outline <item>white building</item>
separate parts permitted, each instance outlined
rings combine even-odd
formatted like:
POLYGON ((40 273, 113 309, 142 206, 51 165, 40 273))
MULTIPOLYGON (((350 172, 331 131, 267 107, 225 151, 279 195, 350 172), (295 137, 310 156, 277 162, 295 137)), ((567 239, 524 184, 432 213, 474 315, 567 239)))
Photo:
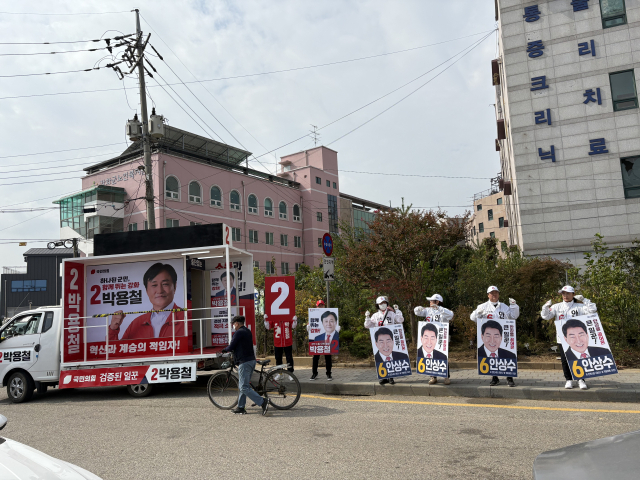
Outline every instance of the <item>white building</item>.
POLYGON ((602 234, 610 245, 629 246, 635 238, 640 238, 640 113, 637 94, 640 75, 640 0, 495 0, 496 19, 499 23, 499 58, 492 63, 493 79, 497 94, 498 140, 503 178, 512 195, 505 195, 510 244, 517 244, 528 255, 548 255, 580 264, 596 233, 602 234))

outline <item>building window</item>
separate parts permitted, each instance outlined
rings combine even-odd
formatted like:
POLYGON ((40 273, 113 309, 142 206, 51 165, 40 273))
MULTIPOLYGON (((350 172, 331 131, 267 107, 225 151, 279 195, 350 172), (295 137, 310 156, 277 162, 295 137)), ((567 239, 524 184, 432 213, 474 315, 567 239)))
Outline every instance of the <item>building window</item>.
POLYGON ((212 186, 210 190, 210 202, 211 206, 222 208, 222 193, 220 188, 216 186, 212 186))
POLYGON ((504 226, 504 219, 503 217, 499 217, 499 228, 503 228, 504 226))
POLYGON ((337 197, 333 195, 327 194, 328 204, 328 213, 329 233, 334 234, 338 234, 338 218, 337 197))
POLYGON ((287 206, 285 202, 283 201, 282 200, 279 204, 279 218, 285 220, 287 220, 287 206))
POLYGON ((295 272, 298 272, 299 271, 302 264, 303 263, 295 263, 295 272))
POLYGON ((624 0, 600 0, 600 6, 602 18, 602 24, 603 28, 608 28, 628 23, 627 22, 625 4, 624 0))
POLYGON ((232 240, 235 242, 240 242, 241 240, 241 232, 240 228, 232 227, 232 240))
POLYGON ((289 266, 288 262, 281 262, 281 273, 282 275, 289 274, 289 266))
POLYGON ((326 185, 327 187, 331 187, 331 182, 328 180, 326 180, 326 185))
POLYGON ((249 243, 252 243, 257 244, 258 242, 258 231, 256 230, 249 230, 249 243))
POLYGON ((337 189, 337 182, 333 182, 333 188, 336 189, 337 189))
POLYGON ((271 199, 270 198, 266 198, 264 202, 264 212, 266 217, 273 217, 273 203, 271 199))
POLYGON ((268 245, 274 245, 273 234, 272 232, 265 232, 266 236, 265 237, 265 243, 268 245))
POLYGON ((634 157, 630 158, 621 159, 622 177, 625 198, 640 198, 640 157, 634 157))
POLYGON ((322 185, 321 184, 321 177, 316 177, 316 184, 322 185))
POLYGON ((230 193, 230 208, 231 210, 240 211, 241 209, 240 199, 240 195, 238 191, 234 190, 233 189, 230 193))
POLYGON ((20 292, 45 292, 47 289, 47 280, 19 280, 17 281, 11 281, 11 290, 13 293, 20 292))
POLYGON ((248 212, 251 214, 258 214, 258 201, 256 196, 252 194, 248 196, 248 212))
POLYGON ((300 209, 299 205, 295 204, 294 203, 293 210, 293 218, 294 222, 300 222, 301 220, 300 209))
POLYGON ((254 261, 253 264, 254 268, 255 268, 259 269, 260 267, 259 261, 254 261))
POLYGON ((487 211, 488 215, 488 220, 491 221, 493 220, 493 210, 491 209, 487 211))
POLYGON ((128 225, 128 231, 137 231, 137 223, 132 223, 128 225))
POLYGON ((484 225, 483 223, 479 223, 478 228, 479 233, 483 233, 484 231, 484 225))
POLYGON ((288 246, 288 235, 282 234, 280 236, 280 242, 281 246, 288 246))
POLYGON ((297 248, 301 248, 301 237, 299 236, 294 236, 294 247, 297 248))
POLYGON ((322 247, 322 238, 318 238, 318 247, 322 247))
POLYGON ((619 111, 638 107, 637 95, 636 91, 634 71, 629 69, 628 71, 618 72, 609 74, 610 78, 611 91, 614 111, 619 111))
POLYGON ((272 262, 268 261, 266 264, 266 274, 272 274, 276 273, 274 271, 272 262))
POLYGON ((189 203, 202 204, 202 193, 200 183, 193 181, 189 184, 189 203))
POLYGON ((498 198, 497 201, 497 205, 502 205, 503 203, 503 198, 501 197, 502 198, 498 198))
POLYGON ((495 238, 495 232, 490 232, 490 236, 491 238, 495 238))
POLYGON ((148 222, 146 219, 144 222, 144 230, 148 230, 148 222))
POLYGON ((317 221, 322 222, 322 212, 317 212, 316 217, 317 215, 317 221))
POLYGON ((179 227, 179 220, 177 219, 166 219, 166 227, 168 228, 179 227))
POLYGON ((478 204, 477 207, 477 211, 481 211, 482 209, 482 204, 478 204))
POLYGON ((194 226, 201 225, 203 224, 200 222, 190 221, 190 226, 194 226))
POLYGON ((166 197, 170 199, 177 200, 179 199, 179 184, 178 179, 172 176, 166 177, 165 186, 166 197))

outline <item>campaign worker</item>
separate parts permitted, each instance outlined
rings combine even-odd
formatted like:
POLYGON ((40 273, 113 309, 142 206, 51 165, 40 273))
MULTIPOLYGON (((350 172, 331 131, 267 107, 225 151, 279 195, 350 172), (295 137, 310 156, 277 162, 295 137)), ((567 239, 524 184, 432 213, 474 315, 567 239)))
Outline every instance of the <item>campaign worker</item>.
MULTIPOLYGON (((470 315, 470 319, 476 323, 480 320, 487 318, 511 319, 516 320, 519 316, 520 311, 519 307, 514 299, 509 298, 509 306, 499 301, 499 289, 495 286, 491 286, 487 289, 488 301, 478 306, 470 315)), ((498 348, 500 344, 496 347, 497 338, 495 338, 496 330, 502 336, 502 328, 498 322, 487 322, 495 325, 489 328, 489 333, 486 338, 494 337, 494 341, 488 342, 483 339, 487 330, 484 326, 480 329, 484 345, 478 349, 478 358, 489 356, 493 358, 511 358, 516 359, 515 355, 507 350, 498 348), (492 348, 488 350, 488 355, 482 352, 487 352, 485 348, 490 342, 492 348), (501 351, 511 354, 511 356, 500 356, 501 351), (499 330, 494 326, 499 325, 499 330)), ((495 386, 501 384, 497 376, 493 376, 489 386, 495 386)), ((516 387, 512 377, 507 377, 507 382, 509 387, 516 387)))
MULTIPOLYGON (((292 322, 282 322, 274 327, 274 354, 277 366, 282 364, 283 353, 285 354, 287 362, 287 370, 290 372, 294 372, 294 363, 292 351, 292 341, 290 345, 286 345, 286 338, 293 339, 293 332, 297 326, 297 316, 293 315, 292 322)), ((266 330, 270 330, 271 326, 268 320, 268 316, 265 312, 264 319, 264 325, 266 330)), ((279 376, 276 374, 276 380, 280 380, 279 376)))
MULTIPOLYGON (((369 329, 384 325, 395 324, 399 324, 404 322, 403 316, 397 305, 394 305, 394 308, 389 307, 388 297, 384 296, 379 296, 376 300, 377 311, 372 316, 368 310, 365 313, 365 318, 364 327, 369 329)), ((388 383, 395 384, 394 378, 380 380, 379 384, 384 384, 388 383)))
MULTIPOLYGON (((148 297, 154 311, 143 314, 134 319, 123 334, 121 340, 127 340, 149 338, 160 338, 173 337, 175 328, 175 337, 187 335, 184 328, 184 312, 175 312, 174 327, 172 322, 173 313, 165 310, 180 309, 178 305, 174 303, 177 281, 177 274, 174 268, 168 264, 163 264, 159 262, 152 265, 143 276, 143 283, 148 297)), ((119 340, 120 327, 126 315, 120 310, 112 315, 109 330, 109 341, 115 341, 119 340)))
MULTIPOLYGON (((309 380, 316 380, 318 373, 319 361, 321 356, 325 358, 327 380, 332 382, 332 355, 318 355, 313 355, 312 366, 312 375, 309 380)), ((332 342, 334 339, 334 334, 336 342, 338 339, 339 326, 336 327, 337 322, 334 315, 330 312, 324 312, 321 318, 326 333, 327 324, 331 330, 330 336, 332 342)), ((326 308, 323 300, 318 300, 316 304, 316 308, 326 308)), ((314 337, 314 340, 320 340, 324 341, 324 334, 314 337)), ((307 327, 308 332, 310 332, 310 326, 308 322, 307 327)))
MULTIPOLYGON (((562 295, 563 301, 552 305, 552 300, 547 301, 542 307, 541 318, 552 321, 561 320, 566 320, 578 316, 585 315, 598 312, 596 304, 580 295, 575 295, 575 290, 571 285, 567 285, 557 292, 562 295)), ((573 382, 570 368, 561 343, 561 332, 557 330, 557 342, 559 347, 563 371, 566 382, 565 389, 573 389, 573 382)), ((586 390, 588 387, 584 380, 580 379, 578 382, 580 389, 586 390)))
MULTIPOLYGON (((409 356, 401 352, 393 351, 394 345, 393 332, 388 328, 384 327, 378 329, 374 335, 375 343, 378 350, 375 356, 376 365, 386 362, 393 361, 405 361, 409 362, 409 356)), ((393 378, 389 379, 383 379, 378 382, 382 385, 388 383, 394 384, 393 378)))
MULTIPOLYGON (((441 306, 443 300, 442 296, 438 294, 435 294, 430 297, 426 297, 430 304, 429 308, 425 308, 421 306, 415 307, 414 312, 416 316, 425 317, 428 322, 433 321, 447 323, 453 320, 454 313, 451 311, 441 306)), ((447 370, 447 377, 444 382, 446 385, 450 385, 450 372, 447 370)), ((428 384, 437 384, 437 377, 432 376, 428 384)), ((418 358, 428 358, 426 357, 421 357, 421 349, 418 349, 418 358)), ((436 352, 445 357, 442 359, 446 360, 447 356, 440 352, 436 352)), ((450 336, 447 340, 450 342, 450 336)), ((436 338, 437 336, 437 328, 436 330, 436 338)), ((422 344, 424 348, 424 342, 422 344)), ((425 331, 423 327, 423 332, 425 331)))

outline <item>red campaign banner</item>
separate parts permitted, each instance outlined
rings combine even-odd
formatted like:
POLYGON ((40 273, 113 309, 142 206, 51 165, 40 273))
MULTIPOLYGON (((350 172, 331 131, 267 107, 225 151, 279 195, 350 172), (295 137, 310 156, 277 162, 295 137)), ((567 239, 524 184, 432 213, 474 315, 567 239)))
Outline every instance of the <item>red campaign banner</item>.
POLYGON ((272 276, 265 278, 265 312, 268 322, 273 325, 283 322, 292 322, 295 314, 295 276, 272 276))
POLYGON ((123 367, 111 367, 88 369, 67 370, 60 373, 59 388, 73 388, 130 385, 148 383, 165 383, 191 381, 196 381, 196 362, 191 362, 179 363, 142 365, 123 367))
MULTIPOLYGON (((169 357, 173 356, 173 339, 169 338, 163 339, 145 339, 110 341, 108 346, 109 352, 108 360, 115 359, 121 359, 164 356, 169 357)), ((87 343, 87 361, 106 360, 106 342, 87 343)), ((176 344, 175 355, 185 355, 190 353, 187 336, 175 337, 176 344)))
POLYGON ((85 302, 84 296, 85 276, 84 264, 65 261, 64 265, 63 296, 62 294, 64 326, 62 352, 63 362, 82 361, 84 356, 84 330, 85 302))

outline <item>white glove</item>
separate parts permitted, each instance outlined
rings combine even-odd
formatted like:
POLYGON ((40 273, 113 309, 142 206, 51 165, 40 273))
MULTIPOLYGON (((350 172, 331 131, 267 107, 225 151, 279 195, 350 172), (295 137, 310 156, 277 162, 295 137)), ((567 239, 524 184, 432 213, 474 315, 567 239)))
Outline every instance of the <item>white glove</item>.
POLYGON ((573 297, 577 300, 582 302, 584 299, 585 298, 581 295, 576 295, 573 297))
POLYGON ((546 307, 551 307, 552 303, 552 300, 550 300, 546 302, 543 306, 543 308, 546 307))
POLYGON ((338 325, 336 327, 336 331, 339 332, 340 332, 341 327, 338 325))
POLYGON ((296 329, 297 325, 297 316, 294 315, 293 318, 292 329, 296 329))
POLYGON ((264 323, 265 329, 268 330, 270 329, 270 325, 268 321, 265 320, 264 323))
POLYGON ((476 311, 476 314, 477 318, 484 318, 485 314, 483 309, 482 308, 478 308, 476 311))
POLYGON ((264 317, 265 322, 268 318, 268 316, 265 312, 264 317))
POLYGON ((399 309, 398 305, 393 305, 394 310, 398 311, 397 310, 399 309))
POLYGON ((425 309, 424 307, 418 306, 414 308, 414 311, 415 315, 420 315, 425 309))
POLYGON ((370 318, 370 312, 367 310, 365 313, 365 317, 368 318, 370 318))
POLYGON ((510 305, 514 305, 516 304, 516 300, 515 300, 511 298, 509 298, 509 301, 510 305))
POLYGON ((306 328, 309 335, 310 333, 310 325, 311 324, 307 323, 306 328))

